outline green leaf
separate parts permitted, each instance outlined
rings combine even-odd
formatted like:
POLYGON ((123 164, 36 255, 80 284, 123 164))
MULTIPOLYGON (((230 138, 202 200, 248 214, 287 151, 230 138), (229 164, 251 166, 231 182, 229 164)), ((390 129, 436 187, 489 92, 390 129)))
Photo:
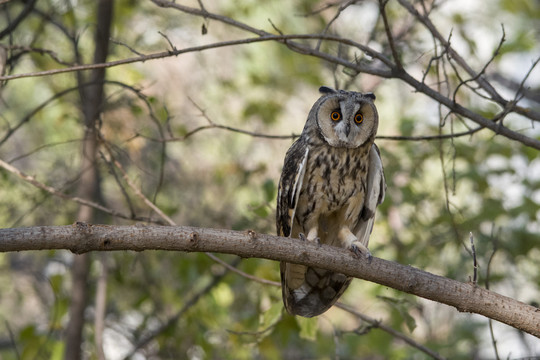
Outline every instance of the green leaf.
POLYGON ((274 325, 281 320, 282 313, 283 307, 281 302, 274 302, 274 304, 260 316, 259 327, 259 331, 263 331, 268 329, 274 325))
POLYGON ((272 201, 276 196, 277 195, 275 182, 271 179, 267 179, 263 184, 263 189, 265 196, 265 200, 268 202, 272 201))
POLYGON ((65 342, 61 341, 55 341, 52 348, 52 352, 50 358, 52 360, 59 360, 63 358, 65 350, 65 342))
POLYGON ((318 327, 318 320, 316 317, 312 318, 297 317, 296 319, 298 324, 300 328, 300 334, 299 334, 301 338, 306 340, 315 341, 317 333, 318 327))
POLYGON ((399 313, 399 315, 402 319, 410 332, 412 333, 416 327, 416 323, 415 319, 411 316, 409 312, 410 308, 415 306, 405 299, 399 299, 383 296, 377 296, 386 302, 390 306, 399 313))

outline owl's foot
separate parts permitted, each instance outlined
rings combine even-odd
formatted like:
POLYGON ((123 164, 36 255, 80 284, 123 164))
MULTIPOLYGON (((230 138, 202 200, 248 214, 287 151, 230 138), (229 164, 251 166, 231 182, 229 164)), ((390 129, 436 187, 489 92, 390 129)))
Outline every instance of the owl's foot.
POLYGON ((359 259, 361 255, 364 254, 368 261, 368 263, 371 263, 373 257, 368 248, 358 241, 354 241, 349 248, 359 259))
POLYGON ((316 237, 312 239, 309 238, 309 234, 307 238, 303 233, 299 233, 298 235, 300 239, 300 240, 305 241, 314 241, 319 247, 321 246, 321 242, 319 237, 316 237))
POLYGON ((344 227, 339 230, 338 237, 341 242, 342 246, 349 249, 359 258, 362 253, 367 258, 369 262, 371 262, 372 256, 370 252, 366 246, 362 242, 358 241, 357 237, 351 232, 349 228, 344 227))

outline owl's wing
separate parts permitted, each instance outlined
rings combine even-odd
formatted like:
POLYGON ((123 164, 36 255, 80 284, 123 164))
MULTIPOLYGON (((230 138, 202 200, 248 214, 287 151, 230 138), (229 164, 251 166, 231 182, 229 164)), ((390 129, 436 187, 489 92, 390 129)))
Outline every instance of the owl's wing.
POLYGON ((308 157, 309 149, 305 141, 301 138, 295 142, 287 152, 280 180, 277 200, 276 223, 278 235, 287 237, 291 235, 298 198, 300 194, 308 157))
POLYGON ((359 241, 367 247, 369 241, 369 237, 372 231, 375 215, 376 207, 381 204, 385 197, 386 185, 380 153, 378 148, 374 143, 370 151, 368 172, 366 194, 364 204, 359 221, 354 231, 359 241))

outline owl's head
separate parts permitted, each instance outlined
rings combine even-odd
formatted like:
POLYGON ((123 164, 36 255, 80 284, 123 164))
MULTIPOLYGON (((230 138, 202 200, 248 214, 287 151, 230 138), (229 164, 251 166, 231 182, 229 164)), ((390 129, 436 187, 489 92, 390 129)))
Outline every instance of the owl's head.
POLYGON ((319 90, 323 95, 314 105, 310 114, 310 120, 315 117, 319 132, 327 143, 334 147, 356 148, 368 142, 373 142, 378 126, 378 114, 374 104, 375 96, 373 93, 364 93, 340 90, 339 91, 323 86, 319 90))

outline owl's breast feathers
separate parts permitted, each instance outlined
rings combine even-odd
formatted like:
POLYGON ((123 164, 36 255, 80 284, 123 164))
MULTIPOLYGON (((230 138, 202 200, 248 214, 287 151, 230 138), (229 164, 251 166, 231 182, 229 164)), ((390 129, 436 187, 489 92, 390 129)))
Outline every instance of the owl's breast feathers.
MULTIPOLYGON (((310 220, 317 220, 322 216, 329 216, 336 212, 337 221, 344 222, 352 229, 356 224, 362 211, 365 196, 368 167, 368 157, 372 143, 368 143, 356 149, 344 148, 339 148, 323 145, 310 148, 309 156, 299 197, 296 207, 296 217, 299 224, 310 223, 310 220)), ((328 241, 329 244, 335 241, 328 241)))

